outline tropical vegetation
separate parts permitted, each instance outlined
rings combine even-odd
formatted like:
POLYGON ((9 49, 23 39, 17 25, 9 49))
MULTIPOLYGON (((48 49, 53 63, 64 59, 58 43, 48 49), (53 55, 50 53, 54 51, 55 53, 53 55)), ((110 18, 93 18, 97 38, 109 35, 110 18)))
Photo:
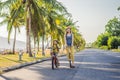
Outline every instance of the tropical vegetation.
MULTIPOLYGON (((98 35, 97 39, 93 44, 94 47, 105 49, 118 49, 118 48, 120 45, 120 18, 114 17, 113 19, 109 20, 107 24, 105 26, 105 32, 100 34, 101 35, 98 35)), ((117 9, 120 10, 120 7, 117 9)))
POLYGON ((55 39, 59 40, 61 46, 65 45, 64 44, 64 34, 66 26, 71 26, 72 30, 75 35, 75 39, 74 43, 77 50, 84 48, 85 44, 85 40, 83 39, 81 34, 78 30, 78 28, 75 23, 72 19, 71 15, 63 5, 59 1, 55 0, 1 0, 0 3, 0 16, 3 20, 4 19, 1 23, 2 24, 7 24, 8 36, 8 43, 10 39, 10 35, 13 30, 14 30, 15 36, 14 34, 14 38, 13 53, 15 53, 15 49, 16 33, 17 29, 20 33, 20 28, 23 27, 27 28, 26 29, 26 50, 30 57, 32 57, 31 41, 35 42, 34 43, 34 48, 37 48, 39 52, 40 48, 40 42, 42 42, 42 55, 45 55, 44 49, 45 51, 45 47, 44 43, 47 42, 49 43, 49 39, 51 39, 50 42, 51 44, 54 38, 55 39))

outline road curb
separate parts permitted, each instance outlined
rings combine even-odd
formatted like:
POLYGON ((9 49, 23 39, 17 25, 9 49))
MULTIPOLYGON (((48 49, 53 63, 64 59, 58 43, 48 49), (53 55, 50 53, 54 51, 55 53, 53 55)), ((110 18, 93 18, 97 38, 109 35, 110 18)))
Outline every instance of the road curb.
MULTIPOLYGON (((51 58, 43 58, 45 59, 40 59, 36 61, 24 63, 17 65, 9 67, 8 67, 1 69, 1 71, 2 73, 11 71, 22 68, 28 66, 39 63, 46 61, 51 60, 51 58)), ((66 55, 61 55, 58 57, 62 57, 66 55)), ((0 72, 0 74, 1 74, 1 73, 0 72)))

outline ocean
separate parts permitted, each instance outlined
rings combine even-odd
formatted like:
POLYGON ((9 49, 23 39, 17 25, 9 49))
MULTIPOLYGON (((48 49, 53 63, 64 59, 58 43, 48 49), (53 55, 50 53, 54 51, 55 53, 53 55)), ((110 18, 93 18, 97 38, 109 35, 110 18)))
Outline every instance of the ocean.
MULTIPOLYGON (((13 41, 15 40, 11 39, 10 40, 10 44, 8 43, 8 39, 3 37, 0 37, 0 49, 12 49, 13 47, 13 41)), ((26 43, 21 41, 16 40, 16 49, 25 49, 26 47, 26 43)))

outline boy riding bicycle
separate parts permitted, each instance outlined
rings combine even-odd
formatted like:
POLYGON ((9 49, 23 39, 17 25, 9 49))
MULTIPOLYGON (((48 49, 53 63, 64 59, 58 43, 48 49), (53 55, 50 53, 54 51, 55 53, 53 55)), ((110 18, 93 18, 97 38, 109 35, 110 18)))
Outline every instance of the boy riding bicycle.
POLYGON ((59 64, 58 55, 59 51, 58 42, 59 41, 55 40, 53 42, 51 55, 52 58, 53 59, 51 60, 56 59, 53 61, 52 62, 52 69, 54 69, 54 63, 55 65, 58 69, 59 64))

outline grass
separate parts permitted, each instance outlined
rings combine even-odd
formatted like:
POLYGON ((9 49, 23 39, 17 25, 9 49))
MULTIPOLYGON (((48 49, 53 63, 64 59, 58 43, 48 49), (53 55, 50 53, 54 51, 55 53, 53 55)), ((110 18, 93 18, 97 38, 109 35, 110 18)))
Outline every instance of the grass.
POLYGON ((17 65, 23 63, 30 62, 40 59, 48 57, 50 57, 50 54, 48 53, 44 56, 42 56, 41 52, 38 52, 38 54, 36 54, 36 58, 32 57, 28 57, 30 56, 26 53, 23 53, 22 60, 23 61, 19 61, 19 55, 17 54, 13 54, 1 55, 0 53, 0 69, 3 68, 12 66, 17 65))
POLYGON ((30 62, 43 58, 51 56, 48 54, 44 57, 45 56, 41 56, 41 54, 37 54, 36 57, 37 58, 29 57, 29 55, 25 53, 22 58, 22 61, 19 61, 19 59, 18 54, 12 55, 13 54, 5 55, 0 55, 0 74, 3 73, 2 69, 5 68, 13 66, 24 63, 29 62, 30 62))
MULTIPOLYGON (((0 69, 8 67, 17 65, 23 63, 30 62, 44 58, 50 57, 50 50, 46 50, 45 53, 46 53, 45 56, 42 56, 42 55, 41 51, 36 54, 36 58, 32 57, 29 57, 29 54, 25 53, 23 53, 22 60, 23 61, 19 61, 19 55, 17 54, 11 54, 1 55, 0 53, 0 69)), ((62 53, 61 51, 60 53, 62 53)))
POLYGON ((116 52, 120 52, 120 49, 112 49, 112 51, 116 52))
MULTIPOLYGON (((4 55, 0 54, 0 74, 4 73, 2 71, 3 68, 5 68, 17 65, 24 63, 31 62, 41 59, 50 57, 50 50, 46 50, 45 53, 46 53, 45 56, 42 56, 42 54, 40 50, 36 55, 36 58, 32 57, 29 57, 29 54, 25 53, 23 53, 22 57, 22 61, 19 61, 19 54, 8 54, 4 55)), ((60 54, 66 53, 65 52, 64 53, 61 49, 60 54)))

